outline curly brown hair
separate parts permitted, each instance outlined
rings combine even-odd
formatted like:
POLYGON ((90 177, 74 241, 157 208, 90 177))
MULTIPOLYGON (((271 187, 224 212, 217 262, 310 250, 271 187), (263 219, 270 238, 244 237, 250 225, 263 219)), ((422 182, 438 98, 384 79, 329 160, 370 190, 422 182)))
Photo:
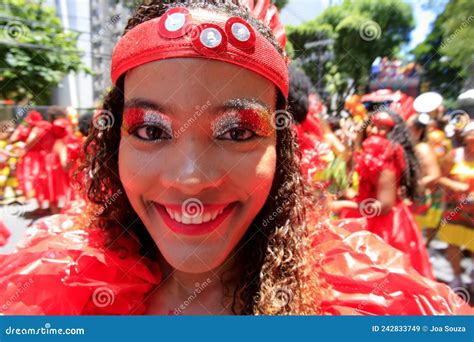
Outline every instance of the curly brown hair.
MULTIPOLYGON (((312 201, 300 172, 298 150, 295 135, 290 126, 277 131, 277 163, 276 172, 269 197, 240 242, 235 248, 233 265, 239 265, 239 270, 233 269, 223 273, 222 281, 226 286, 226 275, 238 276, 237 284, 227 294, 232 299, 232 311, 236 314, 314 314, 318 312, 318 291, 311 270, 311 253, 307 253, 312 240, 312 234, 306 224, 306 210, 312 207, 312 201)), ((125 192, 118 174, 118 150, 121 138, 120 131, 124 101, 124 81, 122 76, 105 98, 102 111, 113 115, 114 123, 108 129, 102 130, 94 124, 84 146, 87 157, 81 168, 81 174, 87 174, 85 185, 86 195, 90 201, 102 207, 100 214, 95 216, 93 224, 106 230, 112 240, 125 233, 131 233, 140 240, 142 253, 153 259, 160 256, 156 245, 138 216, 132 208, 126 196, 119 196, 111 206, 107 199, 117 191, 125 192)), ((212 11, 223 11, 231 15, 242 17, 266 37, 277 47, 276 41, 267 27, 252 17, 247 10, 238 6, 236 1, 226 0, 188 1, 148 1, 138 7, 134 15, 129 19, 125 32, 145 21, 160 16, 169 8, 176 5, 205 8, 212 11)), ((280 93, 277 102, 277 109, 286 109, 286 101, 280 93)))

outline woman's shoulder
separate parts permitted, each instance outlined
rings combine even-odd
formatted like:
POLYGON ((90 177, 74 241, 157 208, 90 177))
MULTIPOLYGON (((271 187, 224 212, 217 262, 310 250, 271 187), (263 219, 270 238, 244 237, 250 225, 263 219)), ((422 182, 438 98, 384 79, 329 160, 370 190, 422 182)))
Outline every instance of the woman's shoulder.
POLYGON ((474 310, 446 285, 425 278, 412 268, 408 258, 401 252, 386 243, 376 235, 364 230, 359 222, 355 227, 350 221, 346 220, 334 225, 329 225, 323 233, 315 240, 313 245, 317 260, 315 267, 318 277, 327 291, 321 303, 321 313, 332 315, 432 315, 447 314, 474 314, 474 310))
POLYGON ((28 228, 24 239, 19 243, 15 252, 7 255, 0 255, 0 314, 36 314, 59 315, 96 314, 142 314, 145 309, 143 302, 144 297, 160 280, 160 271, 139 254, 137 243, 131 238, 121 237, 114 245, 114 249, 108 248, 108 235, 100 228, 88 227, 87 216, 68 213, 45 218, 28 228))

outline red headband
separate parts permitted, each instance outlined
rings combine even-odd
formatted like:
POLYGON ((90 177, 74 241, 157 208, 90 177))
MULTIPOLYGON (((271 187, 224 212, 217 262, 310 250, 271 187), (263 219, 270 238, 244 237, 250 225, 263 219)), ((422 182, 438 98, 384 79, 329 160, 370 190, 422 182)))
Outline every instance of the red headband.
POLYGON ((388 113, 384 112, 377 112, 372 118, 372 122, 376 125, 382 125, 390 127, 394 127, 395 125, 395 123, 392 118, 388 113))
POLYGON ((232 17, 228 18, 203 10, 190 11, 186 8, 176 7, 169 10, 160 17, 149 20, 135 27, 122 37, 113 51, 111 71, 112 83, 116 83, 117 79, 131 69, 149 62, 164 59, 188 57, 214 59, 237 65, 257 73, 271 81, 287 98, 289 85, 288 72, 286 61, 272 44, 265 37, 255 30, 244 20, 239 17, 232 17))

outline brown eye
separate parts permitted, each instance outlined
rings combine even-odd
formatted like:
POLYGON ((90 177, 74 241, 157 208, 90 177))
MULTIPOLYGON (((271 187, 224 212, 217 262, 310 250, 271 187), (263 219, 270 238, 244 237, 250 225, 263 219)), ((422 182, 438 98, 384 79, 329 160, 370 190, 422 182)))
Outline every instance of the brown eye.
POLYGON ((172 138, 172 136, 162 128, 160 126, 152 125, 143 125, 134 130, 133 134, 138 138, 144 140, 148 141, 161 140, 168 140, 172 138))
POLYGON ((224 140, 241 141, 245 141, 251 139, 255 137, 255 133, 252 131, 248 129, 242 128, 234 128, 230 129, 226 132, 218 137, 218 139, 224 140))

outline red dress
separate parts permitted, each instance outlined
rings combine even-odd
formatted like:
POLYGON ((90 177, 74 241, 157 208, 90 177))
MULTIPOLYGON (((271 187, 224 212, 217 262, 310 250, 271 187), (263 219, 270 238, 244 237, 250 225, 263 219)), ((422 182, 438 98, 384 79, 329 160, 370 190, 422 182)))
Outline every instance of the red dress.
MULTIPOLYGON (((25 155, 19 159, 17 166, 17 176, 21 190, 27 197, 33 194, 33 190, 32 173, 35 168, 33 164, 35 163, 34 153, 28 153, 31 151, 26 151, 25 155)), ((26 142, 31 132, 36 125, 45 122, 41 114, 35 111, 31 111, 28 115, 24 120, 25 124, 21 124, 17 126, 15 133, 17 134, 17 141, 26 142)))
MULTIPOLYGON (((25 159, 26 155, 19 159, 16 168, 16 174, 19 184, 21 191, 26 195, 33 189, 31 183, 27 183, 30 167, 27 163, 31 160, 26 158, 25 159)), ((31 131, 31 126, 28 126, 21 124, 16 127, 17 135, 17 141, 25 143, 31 131)))
POLYGON ((395 146, 387 139, 377 136, 372 136, 363 141, 363 152, 356 155, 356 169, 360 177, 359 193, 355 200, 359 203, 359 210, 347 210, 340 216, 347 217, 366 217, 368 230, 378 235, 390 245, 407 254, 413 266, 418 272, 426 277, 434 279, 428 253, 424 244, 420 231, 412 214, 402 199, 398 198, 396 204, 388 214, 380 214, 381 209, 373 205, 377 196, 379 175, 384 170, 391 170, 395 173, 398 183, 397 190, 399 190, 399 181, 405 167, 403 150, 401 146, 395 146))
MULTIPOLYGON (((46 161, 45 168, 48 181, 48 200, 53 203, 57 203, 61 200, 66 201, 66 197, 68 196, 70 184, 69 171, 64 169, 61 163, 60 157, 56 151, 52 149, 46 154, 45 161, 46 161)), ((69 120, 62 118, 55 120, 52 124, 51 134, 53 141, 53 146, 57 141, 62 140, 66 147, 68 160, 76 160, 70 154, 68 142, 70 141, 70 136, 73 135, 69 120)))
POLYGON ((35 144, 31 146, 24 158, 30 158, 30 162, 31 168, 29 176, 29 180, 32 184, 34 192, 34 196, 41 205, 45 201, 50 201, 50 187, 48 171, 49 166, 47 156, 52 151, 56 138, 53 132, 52 125, 49 121, 41 121, 35 124, 35 127, 39 138, 35 144))
MULTIPOLYGON (((16 253, 9 255, 0 255, 0 309, 3 314, 90 315, 106 314, 119 315, 140 315, 146 312, 146 295, 161 282, 161 274, 157 264, 140 255, 138 243, 134 238, 122 236, 114 250, 105 247, 106 239, 103 230, 96 228, 83 229, 87 224, 87 217, 81 216, 81 210, 77 209, 65 215, 50 216, 28 229, 26 238, 16 253)), ((445 285, 423 277, 414 270, 404 254, 388 245, 377 236, 347 222, 321 229, 314 243, 313 251, 317 260, 313 266, 321 292, 314 296, 321 298, 315 312, 325 315, 359 314, 364 315, 426 315, 449 314, 474 314, 473 310, 445 285)))

